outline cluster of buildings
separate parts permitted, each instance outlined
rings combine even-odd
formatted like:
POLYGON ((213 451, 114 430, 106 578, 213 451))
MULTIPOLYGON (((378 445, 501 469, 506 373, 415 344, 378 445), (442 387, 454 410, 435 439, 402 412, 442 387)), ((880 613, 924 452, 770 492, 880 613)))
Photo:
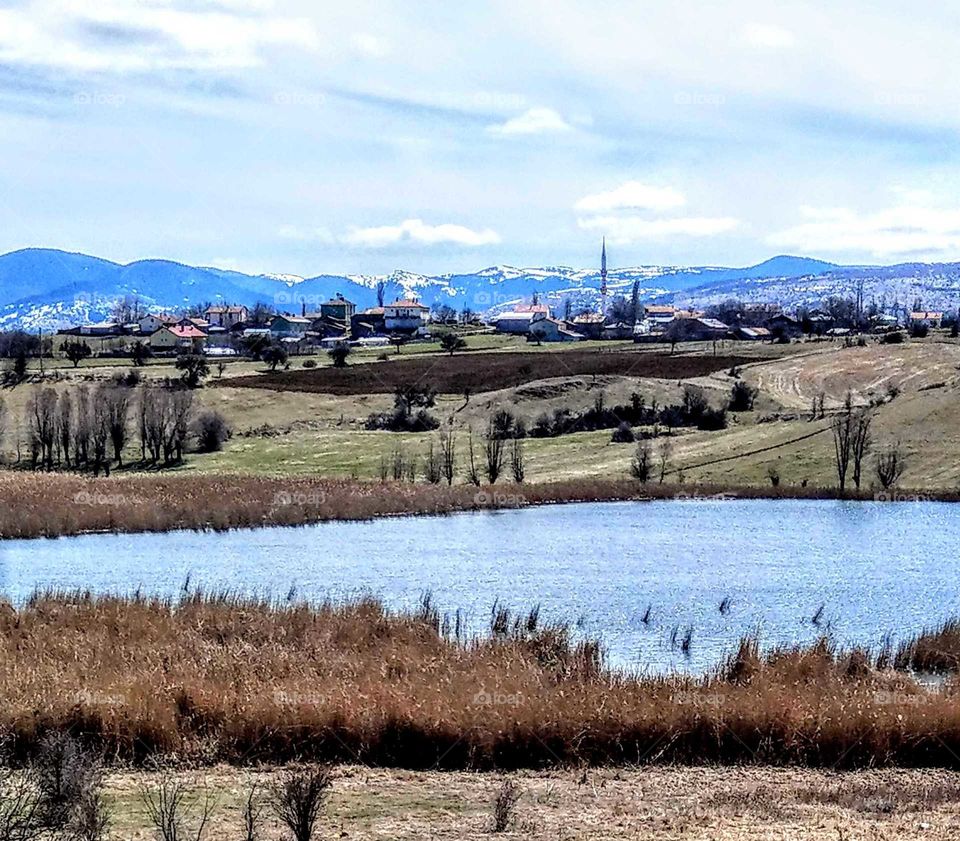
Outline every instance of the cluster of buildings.
POLYGON ((572 341, 604 339, 620 340, 633 338, 638 341, 646 339, 663 339, 670 328, 682 322, 684 327, 684 338, 710 339, 728 335, 729 326, 700 312, 682 310, 671 306, 655 305, 640 305, 635 322, 609 320, 599 313, 585 312, 567 319, 553 318, 546 306, 537 304, 519 306, 494 318, 491 322, 497 332, 527 336, 536 341, 572 341))
POLYGON ((316 311, 308 311, 304 303, 299 315, 285 313, 261 315, 243 306, 210 306, 199 316, 148 314, 131 323, 106 322, 87 324, 61 330, 59 334, 94 343, 94 349, 101 352, 127 351, 134 342, 141 342, 157 354, 190 352, 217 355, 232 355, 243 341, 259 337, 283 345, 291 352, 296 353, 349 340, 376 342, 377 337, 385 344, 389 335, 423 336, 428 334, 430 309, 417 301, 401 299, 386 305, 358 312, 355 304, 339 295, 323 303, 316 311))
MULTIPOLYGON (((198 317, 149 314, 128 325, 111 322, 83 325, 59 333, 100 340, 99 352, 127 350, 134 341, 144 342, 156 353, 202 352, 225 355, 238 352, 244 341, 258 337, 284 346, 294 354, 347 341, 369 345, 386 344, 390 337, 429 338, 430 308, 416 300, 402 299, 358 312, 355 304, 338 294, 310 312, 304 302, 299 315, 290 313, 268 314, 263 307, 251 312, 244 306, 210 306, 198 317)), ((804 335, 842 336, 868 329, 878 332, 920 325, 938 329, 943 323, 943 312, 920 311, 905 313, 902 320, 889 314, 851 320, 818 309, 792 317, 773 304, 751 304, 714 308, 710 313, 660 304, 638 305, 625 321, 607 317, 607 272, 605 241, 601 253, 601 299, 599 312, 588 311, 563 318, 555 318, 548 307, 535 299, 494 317, 488 322, 496 332, 522 336, 541 342, 574 342, 586 339, 661 341, 715 340, 729 338, 752 341, 794 338, 804 335)))
MULTIPOLYGON (((540 304, 518 306, 493 318, 491 322, 497 332, 525 336, 532 340, 549 342, 606 339, 645 341, 706 341, 730 338, 748 341, 773 340, 779 338, 797 338, 803 335, 840 337, 863 331, 848 321, 821 310, 814 310, 798 315, 785 314, 779 306, 766 304, 746 305, 738 316, 725 321, 699 310, 687 310, 669 305, 651 304, 638 306, 635 320, 628 322, 616 321, 594 312, 588 312, 564 319, 553 318, 548 307, 540 304)), ((943 312, 917 311, 908 313, 902 318, 884 313, 869 318, 867 329, 880 333, 905 327, 925 326, 936 329, 941 327, 944 316, 943 312)))

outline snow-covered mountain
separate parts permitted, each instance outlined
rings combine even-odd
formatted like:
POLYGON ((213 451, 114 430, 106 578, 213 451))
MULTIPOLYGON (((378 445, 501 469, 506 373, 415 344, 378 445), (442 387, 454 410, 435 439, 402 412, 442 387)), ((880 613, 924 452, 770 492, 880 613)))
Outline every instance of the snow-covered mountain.
MULTIPOLYGON (((469 273, 455 273, 432 276, 399 270, 387 275, 319 275, 307 278, 288 274, 250 275, 235 271, 191 266, 165 260, 144 260, 124 265, 89 256, 48 249, 25 249, 0 256, 0 329, 51 329, 109 318, 115 303, 126 296, 136 296, 152 311, 176 310, 195 304, 224 302, 242 304, 269 303, 281 311, 297 312, 304 306, 310 310, 339 292, 362 308, 376 305, 378 284, 383 283, 385 300, 414 296, 427 305, 444 304, 481 313, 499 312, 535 295, 559 308, 569 298, 575 307, 598 305, 600 278, 599 269, 578 269, 562 266, 523 268, 496 266, 469 273)), ((787 307, 815 303, 832 294, 852 295, 857 284, 862 282, 865 297, 910 303, 919 296, 929 308, 954 308, 960 298, 960 264, 910 264, 886 267, 842 266, 802 257, 778 257, 748 268, 639 266, 608 271, 609 296, 630 295, 635 282, 642 301, 672 301, 705 305, 731 297, 778 302, 787 307)))

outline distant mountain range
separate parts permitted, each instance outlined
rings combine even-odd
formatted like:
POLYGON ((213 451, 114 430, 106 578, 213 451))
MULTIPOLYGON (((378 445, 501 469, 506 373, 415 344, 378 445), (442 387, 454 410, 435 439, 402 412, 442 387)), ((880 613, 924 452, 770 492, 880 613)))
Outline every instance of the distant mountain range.
MULTIPOLYGON (((308 278, 289 275, 256 275, 154 259, 123 265, 91 256, 48 249, 25 249, 0 256, 0 329, 45 330, 108 319, 117 300, 136 295, 150 311, 174 310, 201 303, 271 304, 281 311, 298 312, 304 304, 310 310, 339 292, 362 308, 376 305, 378 283, 384 282, 386 300, 414 296, 426 304, 445 303, 459 310, 465 306, 481 314, 502 311, 537 294, 558 309, 568 297, 576 308, 597 306, 599 299, 599 269, 490 267, 473 273, 427 276, 399 270, 387 275, 320 275, 308 278)), ((703 306, 729 298, 778 303, 789 309, 802 304, 813 305, 832 295, 851 295, 861 283, 865 298, 908 307, 918 297, 926 308, 955 309, 960 301, 960 263, 883 266, 843 266, 809 258, 781 256, 747 268, 646 266, 609 270, 610 295, 629 295, 637 281, 641 300, 703 306)))

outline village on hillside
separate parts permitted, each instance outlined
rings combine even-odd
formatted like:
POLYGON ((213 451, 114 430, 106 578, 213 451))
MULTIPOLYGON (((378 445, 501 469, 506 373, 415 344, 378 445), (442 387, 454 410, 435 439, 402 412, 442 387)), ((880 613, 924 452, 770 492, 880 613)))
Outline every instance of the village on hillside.
POLYGON ((460 312, 445 304, 428 306, 412 297, 358 311, 356 304, 338 294, 311 311, 304 302, 299 312, 278 311, 268 304, 195 306, 177 314, 146 312, 135 299, 118 303, 114 317, 108 321, 75 325, 58 330, 59 348, 71 343, 85 345, 91 356, 127 356, 142 353, 159 357, 188 353, 225 357, 258 355, 266 347, 279 347, 289 356, 309 355, 341 345, 371 347, 435 341, 441 334, 459 331, 519 336, 534 344, 606 340, 633 341, 639 343, 733 340, 748 342, 784 342, 804 337, 842 338, 862 334, 884 334, 907 330, 916 337, 931 329, 956 328, 957 315, 923 309, 920 300, 911 308, 894 307, 892 312, 851 298, 830 297, 820 307, 787 312, 780 305, 732 300, 702 309, 687 309, 618 297, 607 304, 604 296, 599 310, 585 309, 573 313, 570 298, 563 302, 563 312, 555 312, 534 293, 527 302, 516 302, 511 309, 482 318, 467 307, 460 312))

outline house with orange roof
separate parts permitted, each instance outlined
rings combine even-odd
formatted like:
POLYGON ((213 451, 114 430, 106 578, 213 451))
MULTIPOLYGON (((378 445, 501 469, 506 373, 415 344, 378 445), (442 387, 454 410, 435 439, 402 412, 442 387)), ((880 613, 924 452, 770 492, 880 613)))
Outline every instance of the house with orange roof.
POLYGON ((170 351, 199 353, 203 351, 208 337, 206 333, 193 324, 165 326, 155 332, 150 336, 149 343, 151 348, 156 351, 170 351))

